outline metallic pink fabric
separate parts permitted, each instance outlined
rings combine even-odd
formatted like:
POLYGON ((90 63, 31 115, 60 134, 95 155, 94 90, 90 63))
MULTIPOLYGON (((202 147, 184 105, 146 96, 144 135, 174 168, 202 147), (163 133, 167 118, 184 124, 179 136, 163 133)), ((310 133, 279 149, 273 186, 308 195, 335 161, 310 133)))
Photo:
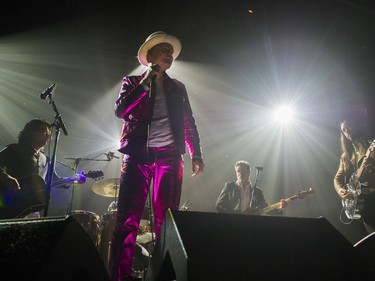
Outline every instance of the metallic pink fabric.
POLYGON ((182 181, 183 177, 183 160, 178 150, 172 145, 167 147, 157 148, 150 148, 148 153, 139 153, 138 155, 125 157, 121 173, 117 218, 111 246, 111 254, 109 266, 111 281, 119 281, 123 278, 131 275, 136 239, 139 228, 139 224, 147 198, 152 180, 153 180, 152 200, 154 215, 155 234, 157 239, 159 234, 160 228, 164 220, 167 209, 178 210, 180 202, 182 181))

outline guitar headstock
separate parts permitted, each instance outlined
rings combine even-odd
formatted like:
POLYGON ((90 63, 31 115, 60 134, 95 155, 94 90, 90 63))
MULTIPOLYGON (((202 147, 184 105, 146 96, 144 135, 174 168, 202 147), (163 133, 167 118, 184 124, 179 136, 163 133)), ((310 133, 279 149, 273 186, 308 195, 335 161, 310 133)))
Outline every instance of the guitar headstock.
POLYGON ((308 196, 309 195, 315 194, 315 189, 314 191, 311 187, 309 190, 305 191, 298 191, 295 196, 299 199, 302 199, 308 196))
POLYGON ((369 151, 373 151, 375 148, 375 138, 371 143, 368 149, 369 151))
POLYGON ((90 170, 90 171, 86 173, 86 177, 94 179, 95 181, 103 179, 104 175, 104 173, 100 170, 90 170))

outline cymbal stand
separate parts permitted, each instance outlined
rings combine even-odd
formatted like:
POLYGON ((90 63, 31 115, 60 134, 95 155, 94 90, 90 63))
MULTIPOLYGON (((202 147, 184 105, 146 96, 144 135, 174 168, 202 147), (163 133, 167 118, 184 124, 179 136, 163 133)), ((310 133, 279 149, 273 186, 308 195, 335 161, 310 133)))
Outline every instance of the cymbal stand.
POLYGON ((118 201, 118 193, 119 185, 116 184, 115 194, 114 201, 112 201, 109 205, 107 209, 107 212, 113 211, 117 211, 118 201))
MULTIPOLYGON (((71 214, 73 201, 75 189, 75 185, 73 184, 72 186, 70 199, 69 203, 68 208, 66 211, 66 215, 67 215, 71 214)), ((74 162, 74 171, 77 171, 81 158, 76 158, 74 162)))

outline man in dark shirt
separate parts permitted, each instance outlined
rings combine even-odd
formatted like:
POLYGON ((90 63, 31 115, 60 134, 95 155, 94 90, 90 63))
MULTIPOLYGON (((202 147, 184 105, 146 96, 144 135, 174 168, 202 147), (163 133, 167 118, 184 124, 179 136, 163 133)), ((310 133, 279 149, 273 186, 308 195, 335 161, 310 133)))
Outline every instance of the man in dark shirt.
POLYGON ((24 216, 29 212, 41 210, 48 201, 48 196, 43 178, 39 176, 40 172, 47 166, 47 159, 42 150, 51 136, 51 125, 46 121, 39 119, 33 119, 27 123, 18 136, 18 142, 8 145, 0 151, 0 219, 24 216))
MULTIPOLYGON (((265 200, 262 190, 258 187, 252 185, 249 179, 251 172, 250 164, 246 161, 241 160, 235 163, 235 169, 237 180, 238 181, 226 182, 217 200, 216 205, 217 211, 221 213, 248 214, 258 215, 262 213, 263 208, 267 207, 268 205, 265 200)), ((283 208, 287 206, 287 200, 282 199, 278 208, 276 211, 280 214, 283 208)))

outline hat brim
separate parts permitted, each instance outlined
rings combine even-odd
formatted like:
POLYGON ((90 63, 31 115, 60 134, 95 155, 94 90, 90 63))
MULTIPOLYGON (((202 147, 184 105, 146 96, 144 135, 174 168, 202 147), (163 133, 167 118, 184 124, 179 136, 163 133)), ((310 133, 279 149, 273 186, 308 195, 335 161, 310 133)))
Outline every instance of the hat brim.
POLYGON ((175 60, 178 56, 180 54, 181 48, 181 43, 177 37, 171 35, 165 34, 160 34, 143 43, 140 48, 139 47, 137 58, 138 56, 138 60, 142 65, 146 66, 148 65, 147 56, 147 52, 153 47, 159 44, 163 43, 167 43, 173 46, 173 59, 175 60))

